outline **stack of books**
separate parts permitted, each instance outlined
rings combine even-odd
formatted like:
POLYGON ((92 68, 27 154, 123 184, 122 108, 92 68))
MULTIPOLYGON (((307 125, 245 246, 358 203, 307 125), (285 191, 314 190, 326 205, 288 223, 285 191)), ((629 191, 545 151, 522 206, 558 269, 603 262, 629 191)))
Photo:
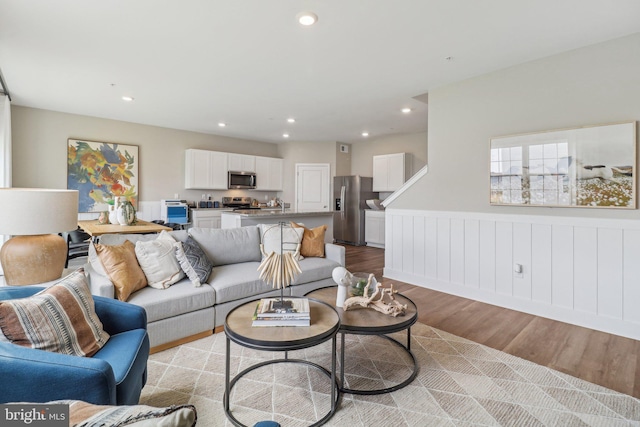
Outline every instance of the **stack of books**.
POLYGON ((252 326, 310 326, 310 313, 309 302, 307 298, 264 298, 259 301, 254 312, 252 326))

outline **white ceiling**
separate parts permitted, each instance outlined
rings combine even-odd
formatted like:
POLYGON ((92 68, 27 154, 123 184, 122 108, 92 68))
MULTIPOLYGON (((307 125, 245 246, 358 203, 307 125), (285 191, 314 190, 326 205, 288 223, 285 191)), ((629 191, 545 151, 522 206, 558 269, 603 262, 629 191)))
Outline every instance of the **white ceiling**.
POLYGON ((506 67, 640 31, 640 0, 631 0, 147 0, 0 0, 0 65, 15 105, 25 106, 269 142, 281 142, 286 131, 294 141, 357 141, 364 130, 375 136, 426 131, 427 105, 413 98, 439 86, 506 67), (318 24, 304 28, 294 20, 298 12, 311 10, 319 16, 318 24), (136 99, 129 104, 120 99, 125 94, 136 99), (399 110, 410 106, 414 112, 405 116, 399 110), (286 118, 295 116, 297 123, 287 124, 286 118), (223 129, 218 127, 219 120, 229 124, 223 129))

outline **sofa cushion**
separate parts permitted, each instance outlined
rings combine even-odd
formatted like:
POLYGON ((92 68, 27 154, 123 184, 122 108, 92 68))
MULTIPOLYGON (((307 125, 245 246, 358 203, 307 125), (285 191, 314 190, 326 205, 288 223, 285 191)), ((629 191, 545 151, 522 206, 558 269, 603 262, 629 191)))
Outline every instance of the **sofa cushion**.
POLYGON ((213 272, 208 282, 215 291, 216 297, 216 304, 219 304, 240 299, 259 294, 272 290, 272 287, 260 279, 257 269, 260 263, 258 262, 244 262, 246 263, 230 264, 216 267, 213 272))
POLYGON ((290 252, 297 255, 295 259, 299 260, 303 259, 300 253, 301 242, 304 234, 304 228, 296 228, 288 226, 283 226, 281 230, 280 224, 258 224, 260 232, 263 256, 265 257, 272 253, 281 254, 285 252, 290 252))
POLYGON ((260 261, 262 257, 260 250, 260 235, 257 226, 249 226, 240 228, 222 229, 196 228, 189 229, 189 233, 200 246, 214 266, 241 263, 243 262, 260 261))
POLYGON ((146 277, 149 286, 159 289, 165 289, 185 277, 176 257, 176 252, 174 246, 176 240, 167 233, 163 232, 157 239, 150 241, 138 241, 135 245, 135 251, 137 259, 146 277))
POLYGON ((180 315, 213 306, 216 302, 216 295, 213 290, 209 285, 205 284, 199 287, 194 287, 189 280, 186 278, 166 289, 162 290, 146 287, 131 295, 129 302, 144 307, 147 314, 147 321, 150 323, 155 321, 180 315))
POLYGON ((126 240, 128 240, 135 244, 139 241, 152 241, 165 234, 172 236, 177 241, 185 241, 188 236, 187 230, 175 230, 170 232, 164 231, 159 234, 155 233, 149 234, 137 234, 133 233, 125 234, 107 234, 100 236, 100 244, 115 245, 122 244, 126 240))
POLYGON ((211 262, 203 251, 194 239, 189 236, 186 242, 178 242, 174 243, 176 257, 181 267, 193 284, 194 286, 198 287, 207 280, 212 270, 213 266, 211 262))
POLYGON ((294 281, 292 285, 303 284, 312 282, 332 277, 333 268, 340 266, 338 262, 325 258, 313 257, 309 257, 299 262, 302 272, 294 281))
POLYGON ((95 249, 106 274, 111 280, 113 284, 116 298, 121 301, 127 301, 131 293, 147 286, 147 279, 137 260, 135 252, 135 245, 130 241, 127 240, 120 245, 108 245, 96 244, 95 249))
POLYGON ((95 311, 94 301, 86 282, 83 269, 79 269, 52 286, 30 297, 0 302, 0 341, 7 341, 25 347, 78 356, 91 356, 100 350, 109 339, 109 334, 103 330, 103 325, 95 311))
MULTIPOLYGON (((108 362, 113 371, 115 382, 119 384, 127 378, 134 362, 140 353, 146 351, 142 346, 146 333, 146 329, 134 329, 125 331, 112 335, 107 343, 97 352, 93 356, 94 359, 99 359, 108 362)), ((147 357, 145 356, 142 362, 146 363, 147 357)))

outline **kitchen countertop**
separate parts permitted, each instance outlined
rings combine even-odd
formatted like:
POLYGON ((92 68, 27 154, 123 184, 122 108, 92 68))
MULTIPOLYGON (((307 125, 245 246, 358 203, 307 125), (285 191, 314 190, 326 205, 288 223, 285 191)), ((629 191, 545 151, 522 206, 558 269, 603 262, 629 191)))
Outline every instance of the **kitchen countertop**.
POLYGON ((229 215, 234 215, 246 218, 271 217, 269 218, 278 217, 301 217, 308 216, 329 215, 333 215, 334 211, 321 211, 303 212, 299 212, 292 210, 288 209, 283 213, 280 209, 276 210, 270 210, 266 209, 262 210, 254 210, 227 211, 222 214, 229 215))

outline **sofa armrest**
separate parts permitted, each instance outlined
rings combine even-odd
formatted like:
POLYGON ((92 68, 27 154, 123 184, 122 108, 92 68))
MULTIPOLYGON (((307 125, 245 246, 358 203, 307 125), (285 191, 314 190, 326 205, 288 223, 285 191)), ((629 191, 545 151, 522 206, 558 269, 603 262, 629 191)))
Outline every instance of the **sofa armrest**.
POLYGON ((85 274, 90 290, 92 294, 104 297, 113 299, 115 295, 115 290, 113 284, 109 278, 99 273, 92 267, 90 263, 86 263, 83 267, 84 267, 85 274))
POLYGON ((103 325, 105 331, 112 335, 136 329, 147 329, 147 317, 145 309, 137 305, 113 299, 98 296, 94 296, 95 306, 95 310, 103 325))
POLYGON ((345 266, 345 247, 341 246, 330 243, 325 243, 325 258, 329 259, 339 263, 341 266, 345 266))
POLYGON ((74 356, 33 349, 0 341, 0 403, 13 402, 44 402, 65 399, 76 399, 98 404, 116 404, 116 384, 112 368, 106 361, 92 358, 74 356))

